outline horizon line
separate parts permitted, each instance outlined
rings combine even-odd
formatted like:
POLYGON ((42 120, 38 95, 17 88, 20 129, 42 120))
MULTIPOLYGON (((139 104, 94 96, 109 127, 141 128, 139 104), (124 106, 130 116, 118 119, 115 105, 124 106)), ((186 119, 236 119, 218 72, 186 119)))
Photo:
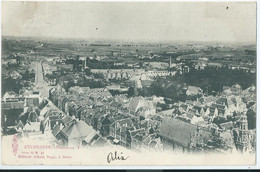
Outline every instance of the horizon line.
MULTIPOLYGON (((1 35, 2 38, 7 37, 11 37, 15 38, 15 37, 19 38, 30 39, 40 39, 44 40, 53 39, 72 40, 85 41, 106 41, 117 42, 126 43, 124 42, 133 43, 143 43, 162 44, 181 43, 209 43, 214 44, 212 43, 219 44, 251 44, 255 45, 257 44, 256 40, 255 42, 251 41, 213 41, 205 41, 199 40, 201 41, 191 40, 164 40, 166 41, 160 40, 142 40, 144 41, 138 40, 122 39, 104 38, 87 38, 69 37, 65 37, 47 36, 40 36, 32 35, 34 36, 16 35, 1 35)), ((3 39, 2 40, 3 42, 3 39)))

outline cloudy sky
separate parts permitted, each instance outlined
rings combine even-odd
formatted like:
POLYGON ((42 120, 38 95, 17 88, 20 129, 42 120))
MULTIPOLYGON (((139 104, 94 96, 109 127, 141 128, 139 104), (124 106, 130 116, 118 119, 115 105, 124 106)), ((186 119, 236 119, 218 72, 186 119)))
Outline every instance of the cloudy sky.
POLYGON ((2 2, 2 35, 15 36, 35 36, 50 37, 94 39, 128 40, 137 41, 213 41, 250 42, 255 42, 256 38, 256 3, 231 3, 203 3, 151 2, 115 2, 111 3, 97 2, 2 2))

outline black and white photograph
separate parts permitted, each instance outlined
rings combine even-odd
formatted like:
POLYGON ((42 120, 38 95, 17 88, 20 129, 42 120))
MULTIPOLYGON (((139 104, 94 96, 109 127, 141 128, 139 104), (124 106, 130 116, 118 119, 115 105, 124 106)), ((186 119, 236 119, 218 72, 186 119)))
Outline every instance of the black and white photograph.
POLYGON ((1 1, 1 8, 1 128, 1 164, 6 165, 35 165, 120 166, 145 165, 149 166, 164 165, 248 165, 255 165, 257 145, 256 132, 257 128, 256 115, 257 65, 256 2, 174 2, 161 2, 157 1, 133 2, 63 1, 1 1))

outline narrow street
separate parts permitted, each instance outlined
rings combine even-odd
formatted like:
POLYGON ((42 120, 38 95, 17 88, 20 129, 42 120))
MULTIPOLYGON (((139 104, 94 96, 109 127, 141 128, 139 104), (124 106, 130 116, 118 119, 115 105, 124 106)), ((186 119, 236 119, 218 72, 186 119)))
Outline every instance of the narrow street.
POLYGON ((43 78, 44 78, 42 68, 41 62, 36 62, 36 66, 34 67, 36 67, 35 72, 36 70, 35 79, 35 89, 39 91, 43 97, 48 98, 49 96, 49 89, 53 87, 49 86, 47 82, 45 82, 43 78))

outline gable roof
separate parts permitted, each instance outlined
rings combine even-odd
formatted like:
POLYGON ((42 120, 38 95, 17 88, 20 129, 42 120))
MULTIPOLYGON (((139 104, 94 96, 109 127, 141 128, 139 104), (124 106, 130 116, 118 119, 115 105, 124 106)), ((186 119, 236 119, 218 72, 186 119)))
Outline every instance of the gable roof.
POLYGON ((102 96, 107 97, 111 97, 113 95, 108 91, 104 91, 102 94, 102 96))
POLYGON ((110 144, 102 137, 99 137, 97 140, 93 141, 91 145, 94 147, 102 147, 106 145, 106 144, 110 144))
POLYGON ((94 116, 95 119, 99 119, 105 115, 106 114, 100 113, 96 113, 94 116))
POLYGON ((130 130, 130 134, 133 138, 134 137, 139 133, 145 132, 145 129, 143 128, 139 129, 138 129, 131 131, 130 130))
POLYGON ((137 140, 142 141, 146 138, 147 134, 144 129, 142 130, 141 130, 132 137, 137 140))
POLYGON ((144 100, 143 99, 142 97, 136 97, 132 98, 129 104, 128 108, 133 111, 135 112, 137 109, 136 109, 140 101, 144 100))
POLYGON ((146 120, 142 120, 141 123, 141 128, 148 128, 149 126, 149 120, 145 119, 146 120))
POLYGON ((48 103, 48 102, 45 98, 38 106, 38 107, 41 111, 48 103))
POLYGON ((61 119, 63 120, 61 120, 64 125, 66 125, 72 121, 73 119, 73 118, 69 116, 65 116, 65 117, 61 119))
POLYGON ((230 98, 225 97, 221 97, 217 100, 216 101, 215 103, 217 104, 226 105, 227 107, 230 106, 230 105, 235 103, 235 101, 230 99, 230 98))
POLYGON ((127 124, 128 128, 129 127, 133 125, 133 121, 129 118, 123 118, 125 119, 121 119, 114 122, 115 123, 117 123, 120 127, 124 124, 127 124))
POLYGON ((83 140, 87 142, 86 143, 90 144, 97 135, 97 132, 94 130, 90 132, 88 136, 83 140))
POLYGON ((49 109, 49 108, 50 107, 46 106, 42 108, 40 112, 40 116, 44 116, 46 113, 47 115, 47 113, 49 109))
POLYGON ((15 126, 18 128, 23 128, 24 126, 23 122, 20 120, 19 120, 18 124, 15 126))
POLYGON ((180 120, 169 118, 165 118, 162 123, 161 125, 161 129, 159 133, 159 135, 170 140, 179 144, 185 147, 189 147, 190 142, 191 144, 191 140, 192 134, 193 136, 196 131, 197 127, 194 125, 180 120))

